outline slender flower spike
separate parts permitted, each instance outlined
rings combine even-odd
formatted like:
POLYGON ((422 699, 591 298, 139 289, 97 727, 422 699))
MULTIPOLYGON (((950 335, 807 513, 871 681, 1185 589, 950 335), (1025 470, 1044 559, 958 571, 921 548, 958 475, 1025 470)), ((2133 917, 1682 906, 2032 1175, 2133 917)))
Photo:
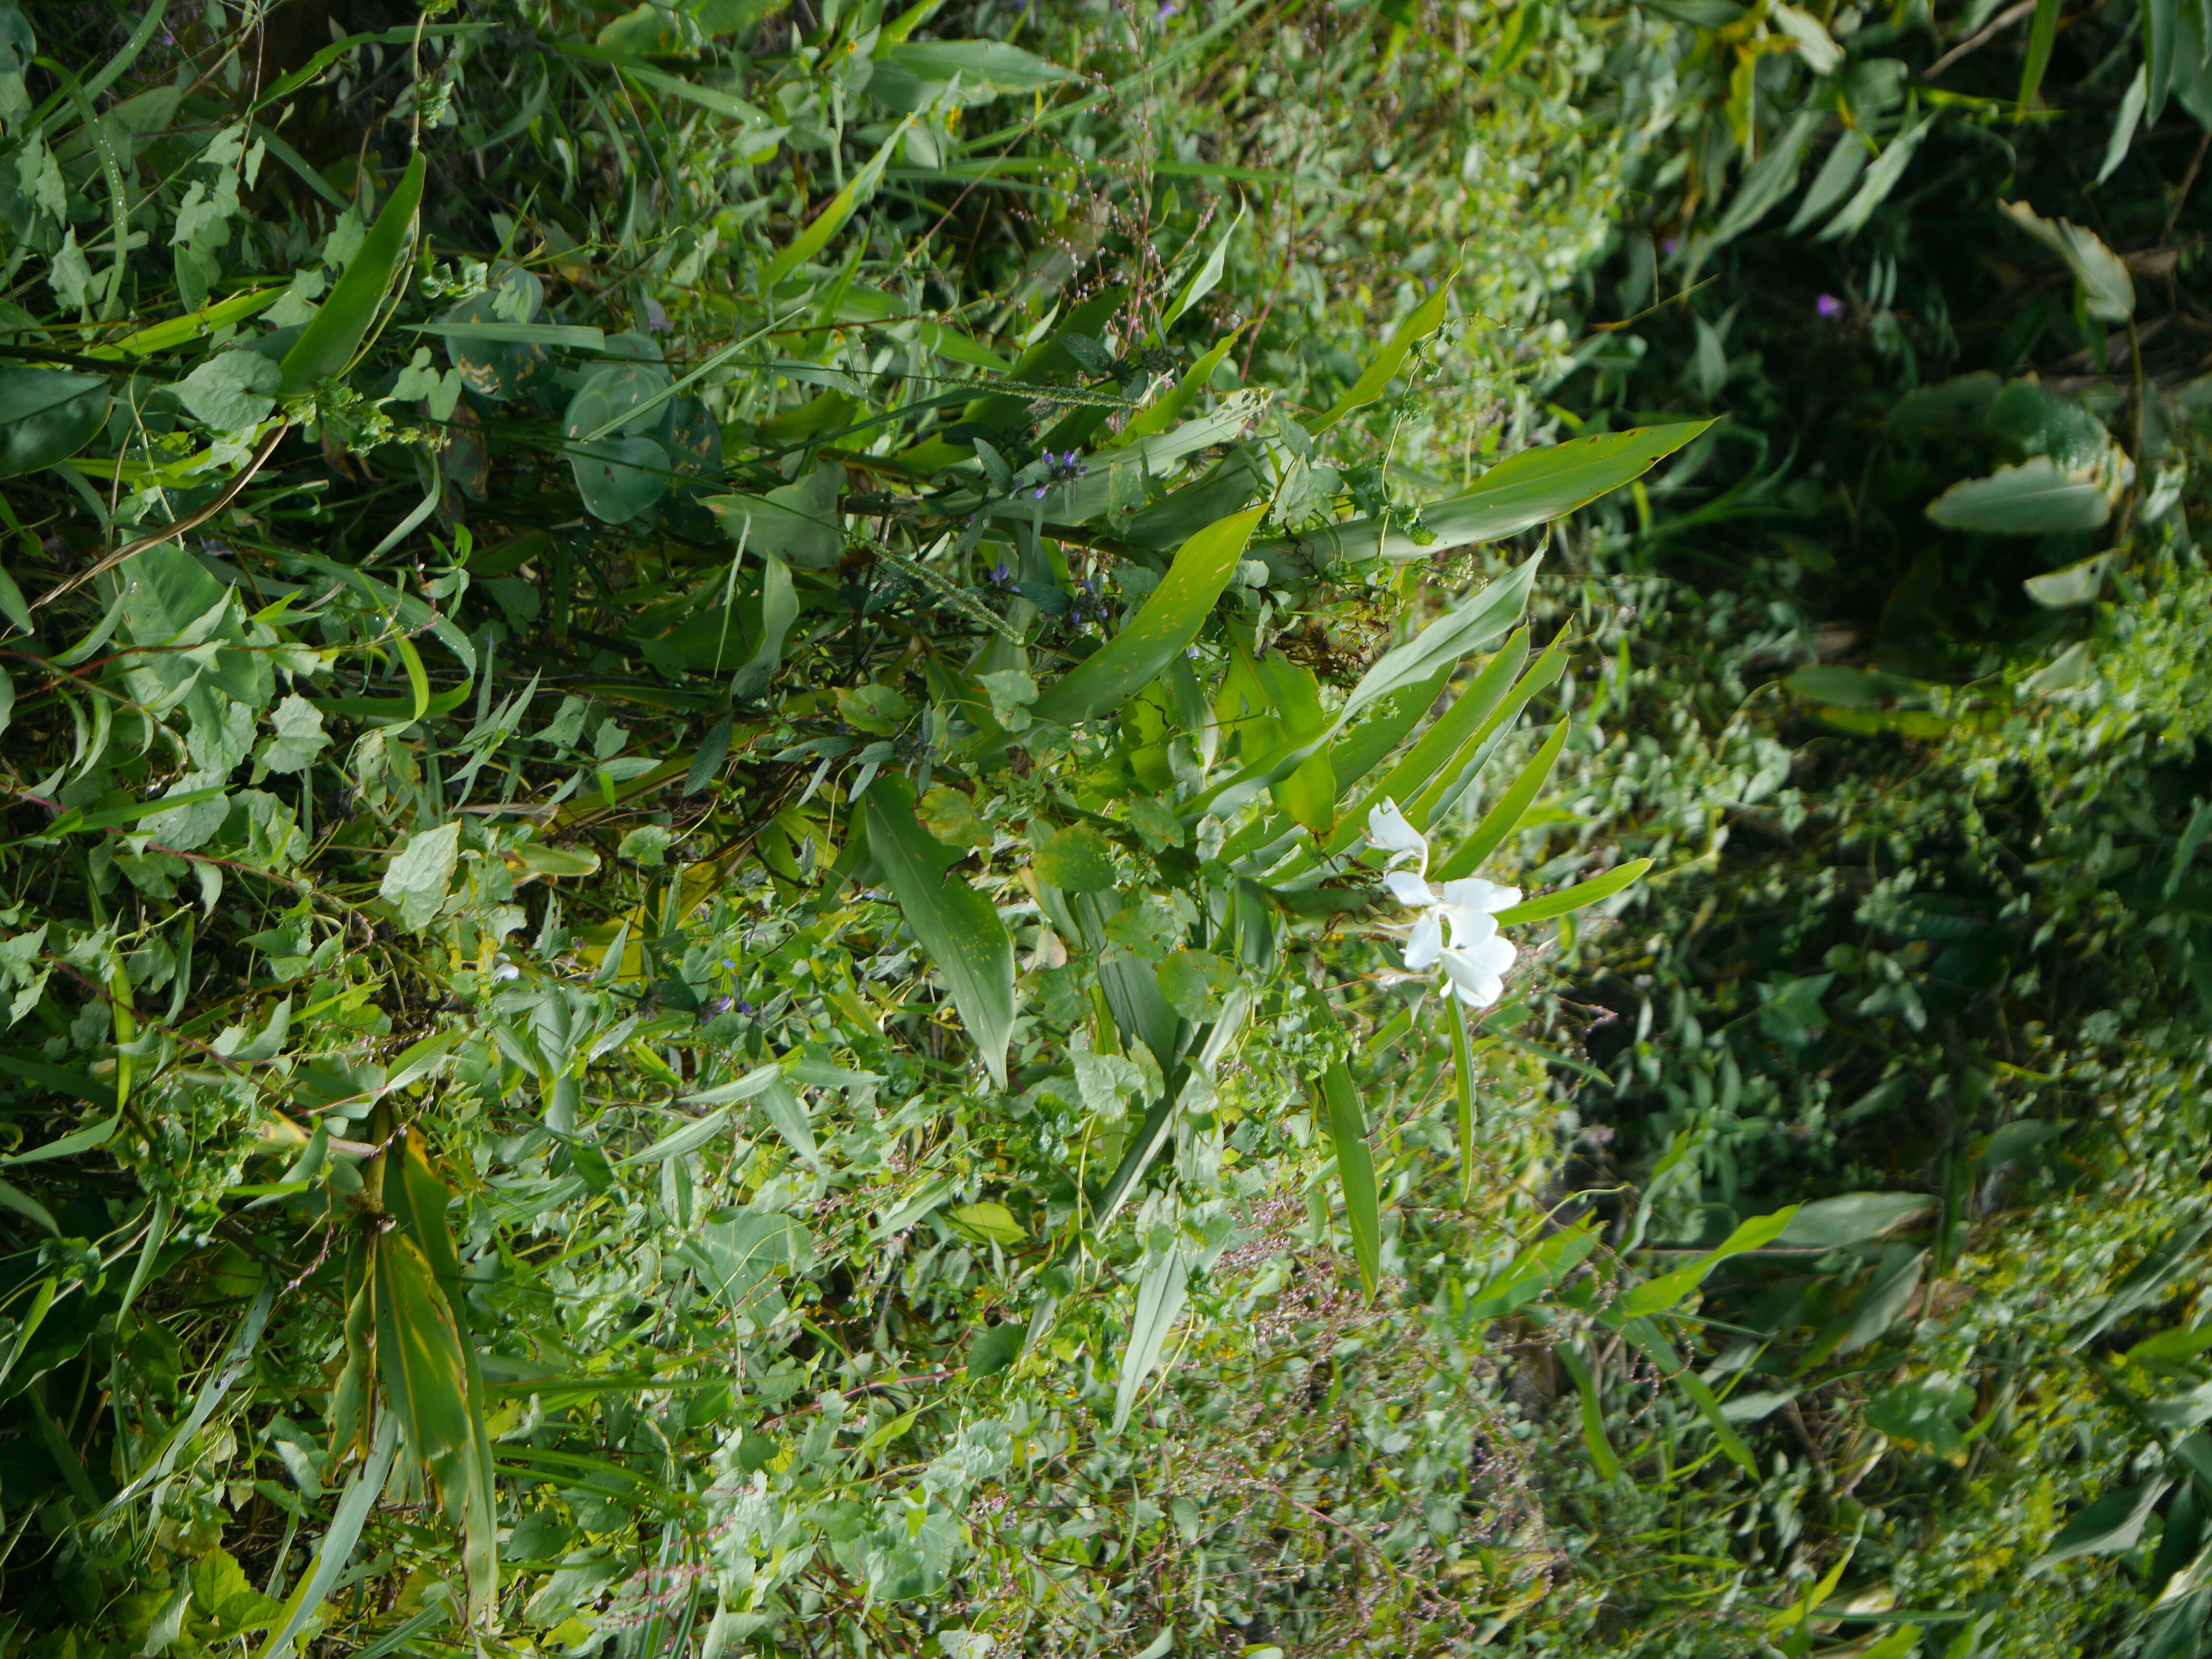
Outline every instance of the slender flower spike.
POLYGON ((1447 992, 1478 1011, 1493 1005, 1503 993, 1504 976, 1515 962, 1515 948, 1499 935, 1494 914, 1520 902, 1521 890, 1477 878, 1466 878, 1436 885, 1425 878, 1429 849, 1425 837, 1407 821, 1392 801, 1384 800, 1370 811, 1369 841, 1387 853, 1394 867, 1409 859, 1417 861, 1417 869, 1390 868, 1382 879, 1400 904, 1419 913, 1410 932, 1406 954, 1407 968, 1418 971, 1441 966, 1447 992))

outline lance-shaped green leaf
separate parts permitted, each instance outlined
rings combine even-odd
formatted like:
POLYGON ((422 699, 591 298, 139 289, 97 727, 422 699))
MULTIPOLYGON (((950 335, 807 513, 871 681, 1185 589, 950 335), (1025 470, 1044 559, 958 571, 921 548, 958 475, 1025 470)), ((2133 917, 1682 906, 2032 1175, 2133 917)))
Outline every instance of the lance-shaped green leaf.
POLYGON ((1356 1260, 1365 1291, 1371 1298, 1379 1283, 1381 1249, 1380 1207, 1376 1177, 1357 1087, 1342 1060, 1336 1060, 1322 1073, 1322 1089, 1328 1129, 1335 1155, 1356 1260))
POLYGON ((1189 538, 1178 551, 1169 571, 1127 625, 1103 647, 1045 690, 1030 709, 1032 718, 1068 725, 1109 712, 1159 676, 1176 655, 1192 643, 1227 585, 1253 530, 1266 510, 1264 506, 1221 519, 1189 538))
POLYGON ((407 251, 423 189, 425 164, 419 150, 414 156, 330 294, 282 360, 281 396, 291 397, 319 380, 342 375, 349 367, 407 251))
POLYGON ((2136 295, 2131 276, 2121 258, 2095 234, 2063 219, 2046 221, 2024 202, 2000 203, 2002 211, 2021 228, 2058 255, 2079 282, 2088 315, 2100 320, 2122 324, 2134 315, 2136 295))
POLYGON ((1571 729, 1571 720, 1562 718, 1548 738, 1486 812, 1470 836, 1435 872, 1438 880, 1454 879, 1474 871, 1515 830, 1550 778, 1571 729))
POLYGON ((1634 480, 1706 430, 1711 422, 1692 422, 1601 434, 1521 453, 1486 473, 1469 494, 1422 507, 1419 526, 1433 538, 1418 543, 1407 514, 1351 520, 1297 538, 1267 541, 1255 550, 1255 555, 1286 554, 1298 547, 1326 548, 1352 562, 1379 556, 1399 560, 1425 559, 1449 548, 1494 541, 1560 517, 1634 480))
POLYGON ((410 1449, 429 1467, 451 1500, 465 1489, 474 1436, 467 1409, 465 1370, 461 1341, 431 1261, 409 1232, 397 1230, 380 1235, 374 1243, 377 1359, 391 1408, 402 1422, 410 1449))
POLYGON ((1458 273, 1455 267, 1398 327, 1376 356, 1367 365, 1352 387, 1316 424, 1315 433, 1324 431, 1346 416, 1380 398, 1416 345, 1437 331, 1447 316, 1451 286, 1458 273))
POLYGON ((1554 1351, 1577 1390, 1585 1445, 1601 1479, 1609 1481, 1618 1479, 1624 1470, 1605 1433, 1602 1404, 1595 1376, 1574 1344, 1562 1344, 1554 1351))
POLYGON ((1124 1428, 1147 1380, 1158 1365, 1167 1341, 1187 1299, 1187 1267, 1179 1251, 1170 1249, 1151 1263, 1141 1282, 1128 1341, 1117 1383, 1113 1431, 1117 1434, 1124 1428))
MULTIPOLYGON (((459 1262, 447 1217, 453 1191, 430 1169, 421 1139, 410 1133, 401 1147, 386 1155, 383 1194, 386 1208, 398 1224, 394 1235, 413 1243, 431 1273, 453 1334, 460 1367, 460 1395, 467 1443, 441 1461, 424 1454, 463 1534, 465 1570, 469 1584, 471 1616, 480 1620, 488 1617, 496 1600, 497 1571, 495 1489, 487 1419, 487 1395, 473 1346, 467 1340, 459 1262)), ((392 1281, 380 1272, 378 1287, 380 1356, 386 1290, 392 1281)))
POLYGON ((1240 200, 1237 215, 1222 232, 1207 257, 1193 274, 1162 318, 1161 331, 1171 326, 1218 284, 1224 272, 1227 248, 1246 216, 1247 206, 1240 200))
POLYGON ((1694 1291, 1715 1267, 1733 1255, 1763 1248, 1782 1235, 1796 1212, 1796 1205, 1770 1214, 1748 1219, 1738 1225, 1720 1245, 1682 1267, 1632 1288, 1620 1304, 1620 1312, 1627 1318, 1644 1317, 1671 1309, 1694 1291))
POLYGON ((772 289, 796 268, 818 253, 858 209, 873 194, 884 170, 917 117, 910 112, 884 142, 872 158, 860 168, 818 215, 770 262, 763 273, 763 286, 772 289))
POLYGON ((1537 921, 1570 914, 1596 903, 1630 886, 1651 867, 1653 860, 1647 857, 1635 860, 1595 878, 1527 901, 1496 913, 1496 921, 1500 927, 1537 921))
POLYGON ((1006 1085, 1006 1054, 1015 1014, 1013 951, 1011 939, 988 900, 946 871, 944 848, 916 821, 911 790, 902 779, 880 776, 868 791, 866 811, 868 851, 890 884, 904 917, 945 984, 987 1068, 1000 1087, 1006 1085))
POLYGON ((2018 93, 2019 109, 2023 113, 2035 100, 2055 44, 2061 9, 2058 0, 2037 0, 2018 93))

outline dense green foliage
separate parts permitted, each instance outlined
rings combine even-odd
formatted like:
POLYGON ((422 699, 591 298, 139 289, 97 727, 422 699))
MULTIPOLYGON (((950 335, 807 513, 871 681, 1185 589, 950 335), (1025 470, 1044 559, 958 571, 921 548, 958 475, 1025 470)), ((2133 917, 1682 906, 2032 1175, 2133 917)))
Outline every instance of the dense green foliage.
POLYGON ((568 4, 1 7, 1 763, 10 794, 0 885, 0 1653, 46 1656, 988 1652, 2198 1653, 2212 1597, 2212 1395, 2197 1328, 2211 916, 2200 888, 2208 577, 2195 547, 2193 121, 2209 113, 2193 3, 2117 16, 1583 5, 568 4))

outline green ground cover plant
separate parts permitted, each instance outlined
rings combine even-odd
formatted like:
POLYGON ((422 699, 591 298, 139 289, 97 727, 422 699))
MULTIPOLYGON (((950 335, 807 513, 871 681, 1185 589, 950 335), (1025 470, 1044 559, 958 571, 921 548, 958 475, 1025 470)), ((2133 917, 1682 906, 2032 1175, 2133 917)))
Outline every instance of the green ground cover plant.
POLYGON ((1445 4, 307 4, 0 5, 0 1652, 79 1656, 1006 1653, 2197 1654, 2212 1598, 2202 1278, 2205 935, 2198 358, 2203 24, 2193 10, 1445 4))

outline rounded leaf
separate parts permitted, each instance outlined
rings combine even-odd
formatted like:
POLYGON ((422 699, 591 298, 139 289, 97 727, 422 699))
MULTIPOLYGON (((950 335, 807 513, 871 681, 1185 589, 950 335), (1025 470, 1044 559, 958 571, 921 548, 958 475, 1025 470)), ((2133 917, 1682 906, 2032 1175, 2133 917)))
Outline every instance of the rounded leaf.
POLYGON ((111 401, 106 380, 101 376, 53 369, 0 368, 0 477, 15 477, 55 465, 81 450, 106 422, 111 401))
POLYGON ((669 485, 669 461, 665 452, 657 442, 647 438, 620 437, 574 445, 570 457, 573 471, 586 507, 593 516, 610 523, 623 523, 638 516, 658 501, 669 485))

